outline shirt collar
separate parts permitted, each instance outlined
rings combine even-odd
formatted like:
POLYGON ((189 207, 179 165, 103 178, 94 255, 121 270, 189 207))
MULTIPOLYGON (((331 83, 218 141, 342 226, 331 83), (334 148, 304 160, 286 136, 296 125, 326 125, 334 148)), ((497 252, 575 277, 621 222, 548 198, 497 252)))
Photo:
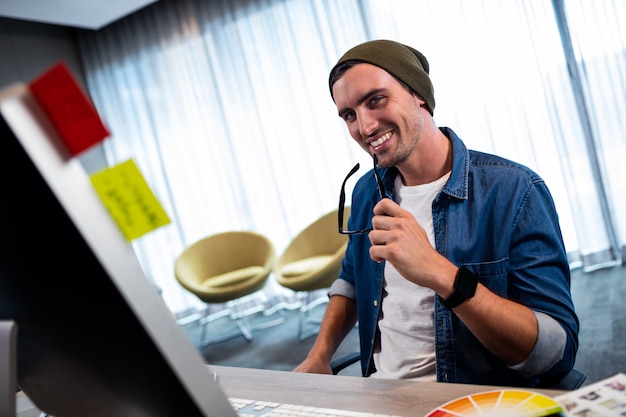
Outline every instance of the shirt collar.
MULTIPOLYGON (((469 152, 462 141, 453 130, 447 127, 439 127, 443 134, 451 141, 452 153, 452 170, 449 179, 442 189, 443 193, 459 199, 468 199, 468 193, 469 157, 469 152)), ((381 174, 386 193, 392 196, 394 188, 394 181, 399 172, 395 166, 387 169, 381 169, 381 174)))
POLYGON ((468 188, 469 166, 470 160, 469 155, 469 151, 461 139, 456 134, 453 130, 447 127, 439 127, 443 134, 451 141, 452 153, 452 171, 449 180, 443 187, 442 192, 459 199, 468 199, 468 188))

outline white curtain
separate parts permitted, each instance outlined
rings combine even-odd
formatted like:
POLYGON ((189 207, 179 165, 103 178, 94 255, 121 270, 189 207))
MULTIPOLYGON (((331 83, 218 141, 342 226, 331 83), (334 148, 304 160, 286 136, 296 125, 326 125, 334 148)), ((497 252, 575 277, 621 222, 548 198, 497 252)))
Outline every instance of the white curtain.
MULTIPOLYGON (((437 103, 434 116, 438 124, 453 127, 471 148, 496 153, 526 164, 543 176, 554 194, 568 251, 576 266, 595 259, 591 254, 612 252, 610 230, 618 237, 613 246, 623 247, 626 241, 626 226, 617 208, 626 201, 626 183, 617 161, 626 160, 623 116, 625 105, 625 33, 616 17, 625 15, 620 2, 601 1, 589 12, 585 3, 564 2, 581 72, 599 158, 593 163, 588 160, 588 139, 583 132, 552 3, 541 0, 513 1, 411 0, 162 0, 97 32, 81 32, 78 37, 90 94, 113 136, 103 144, 111 165, 133 157, 174 223, 135 240, 134 247, 148 276, 162 289, 165 302, 176 313, 200 304, 181 288, 173 278, 173 262, 184 247, 204 236, 226 230, 251 229, 271 238, 279 255, 292 237, 318 217, 336 207, 342 179, 355 162, 361 162, 363 173, 372 163, 348 135, 330 98, 327 82, 328 71, 345 50, 368 39, 389 38, 413 45, 429 58, 437 103), (599 35, 593 44, 584 33, 605 31, 613 41, 610 45, 599 35), (595 163, 599 163, 601 178, 593 177, 595 163), (606 224, 605 206, 614 224, 606 224), (597 188, 606 190, 606 200, 597 188)), ((273 280, 268 287, 273 293, 287 294, 273 280)))
POLYGON ((567 0, 564 5, 571 39, 570 71, 578 75, 580 79, 573 87, 577 93, 577 103, 585 108, 578 110, 585 134, 585 147, 578 148, 578 155, 570 163, 572 170, 572 180, 577 182, 578 194, 574 195, 572 204, 577 207, 580 220, 576 225, 582 243, 580 253, 582 264, 589 269, 626 259, 626 218, 623 213, 626 202, 626 176, 622 165, 626 154, 626 65, 626 29, 624 18, 626 14, 626 1, 603 1, 593 4, 583 0, 567 0), (589 164, 593 177, 581 176, 579 166, 589 164))

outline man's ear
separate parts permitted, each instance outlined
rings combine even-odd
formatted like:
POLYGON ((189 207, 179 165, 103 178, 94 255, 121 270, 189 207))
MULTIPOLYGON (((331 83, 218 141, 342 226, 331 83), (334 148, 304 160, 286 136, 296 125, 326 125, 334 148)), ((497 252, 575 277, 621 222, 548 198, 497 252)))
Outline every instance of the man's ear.
POLYGON ((411 94, 418 100, 420 107, 422 107, 426 105, 426 101, 416 92, 412 90, 411 89, 411 94))
POLYGON ((416 98, 418 102, 420 107, 426 109, 432 116, 432 112, 425 100, 417 93, 415 91, 411 91, 412 95, 416 98))

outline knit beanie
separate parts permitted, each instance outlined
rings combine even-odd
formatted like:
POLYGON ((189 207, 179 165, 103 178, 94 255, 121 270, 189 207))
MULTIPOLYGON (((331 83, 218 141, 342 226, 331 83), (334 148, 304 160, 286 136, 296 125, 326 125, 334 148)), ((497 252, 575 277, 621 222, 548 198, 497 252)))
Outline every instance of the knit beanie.
MULTIPOLYGON (((435 105, 434 90, 432 83, 429 77, 429 65, 425 56, 414 48, 394 41, 386 40, 375 40, 360 44, 347 51, 338 61, 331 71, 331 75, 336 67, 343 62, 354 60, 378 66, 402 81, 424 99, 428 107, 429 112, 433 114, 435 105)), ((332 90, 332 80, 328 79, 331 95, 334 101, 332 90)))

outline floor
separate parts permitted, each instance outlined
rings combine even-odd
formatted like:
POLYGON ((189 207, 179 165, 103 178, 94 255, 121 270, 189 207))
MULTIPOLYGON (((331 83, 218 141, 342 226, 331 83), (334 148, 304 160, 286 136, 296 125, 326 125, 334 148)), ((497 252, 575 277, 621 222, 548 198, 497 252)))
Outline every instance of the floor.
MULTIPOLYGON (((575 367, 587 374, 587 385, 621 372, 626 373, 626 292, 626 266, 607 268, 588 273, 578 270, 572 271, 572 295, 581 325, 579 335, 580 345, 575 367)), ((284 309, 285 323, 253 333, 253 339, 249 342, 239 335, 237 328, 230 319, 226 318, 209 324, 208 338, 212 338, 229 333, 236 336, 225 341, 208 345, 200 349, 207 363, 212 364, 266 369, 291 370, 304 358, 314 341, 314 336, 302 340, 298 339, 298 311, 294 309, 284 309)), ((358 335, 354 330, 339 348, 338 355, 358 350, 358 335)), ((200 346, 200 328, 196 322, 183 327, 196 346, 200 346)), ((251 319, 254 325, 274 318, 275 313, 266 316, 259 314, 251 319)), ((319 318, 323 314, 324 303, 312 312, 312 318, 319 318)), ((358 375, 358 367, 347 374, 358 375)), ((314 329, 316 324, 308 323, 307 328, 314 329)))
POLYGON ((588 378, 587 383, 595 382, 621 372, 626 374, 626 265, 587 273, 577 270, 572 273, 572 296, 580 320, 579 349, 575 366, 586 373, 588 378))

